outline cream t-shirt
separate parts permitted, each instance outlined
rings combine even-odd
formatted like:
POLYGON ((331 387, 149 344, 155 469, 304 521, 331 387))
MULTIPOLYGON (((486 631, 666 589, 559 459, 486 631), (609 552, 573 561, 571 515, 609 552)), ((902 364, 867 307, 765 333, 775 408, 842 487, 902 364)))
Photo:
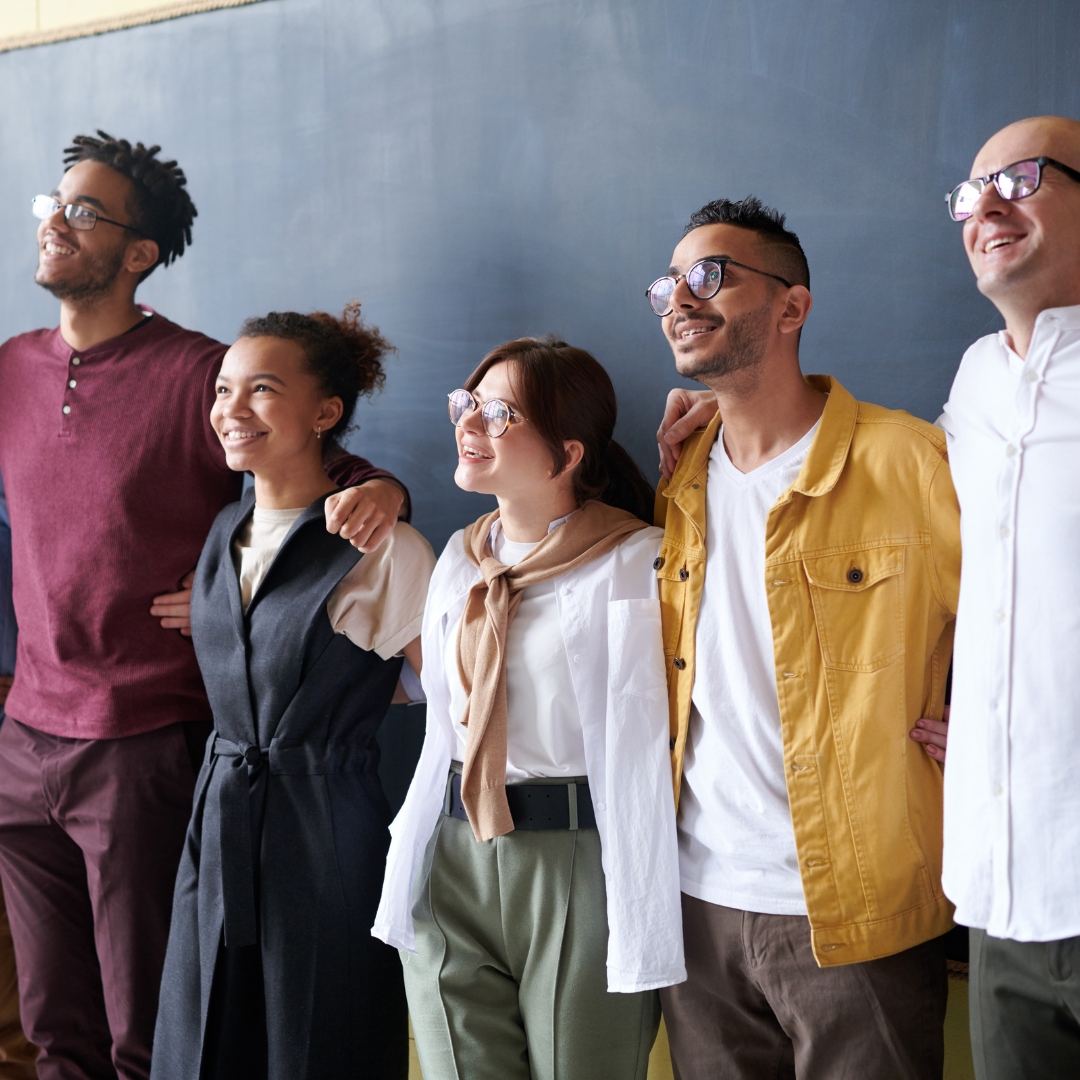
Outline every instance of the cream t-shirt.
MULTIPOLYGON (((428 583, 435 564, 434 552, 424 537, 406 523, 398 520, 390 537, 374 552, 364 555, 336 586, 327 602, 327 612, 334 631, 346 635, 356 647, 377 653, 384 660, 400 654, 404 646, 420 634, 428 583)), ((245 610, 256 593, 291 526, 305 508, 272 510, 255 507, 250 522, 235 540, 233 555, 245 610)))

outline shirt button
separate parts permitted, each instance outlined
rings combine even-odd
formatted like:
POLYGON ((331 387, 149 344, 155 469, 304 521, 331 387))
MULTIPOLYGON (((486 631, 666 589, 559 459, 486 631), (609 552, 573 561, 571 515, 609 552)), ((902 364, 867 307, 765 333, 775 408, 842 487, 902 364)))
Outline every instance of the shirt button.
POLYGON ((999 535, 1004 539, 1009 537, 1011 533, 1010 527, 1006 526, 1001 526, 999 530, 999 535))
POLYGON ((602 801, 595 803, 595 810, 601 812, 605 811, 606 807, 606 803, 602 801))
POLYGON ((1004 790, 1002 784, 996 784, 993 789, 994 796, 1001 796, 1004 790))
POLYGON ((1025 374, 1025 380, 1029 383, 1033 383, 1038 380, 1038 376, 1036 372, 1029 369, 1025 374))
POLYGON ((580 654, 575 654, 573 658, 575 663, 582 663, 584 658, 582 654, 578 653, 580 654))
POLYGON ((1011 458, 1016 456, 1018 452, 1017 448, 1014 445, 1008 444, 1005 451, 1007 457, 1011 458))
POLYGON ((78 357, 73 357, 71 360, 71 364, 74 366, 79 366, 81 363, 81 359, 78 357))
POLYGON ((63 414, 66 415, 70 414, 72 408, 68 405, 64 405, 62 409, 63 414))
POLYGON ((68 383, 69 388, 75 389, 77 383, 75 379, 70 379, 68 383))
POLYGON ((995 614, 995 620, 999 623, 1004 623, 1006 620, 1006 615, 1004 611, 999 610, 995 614))

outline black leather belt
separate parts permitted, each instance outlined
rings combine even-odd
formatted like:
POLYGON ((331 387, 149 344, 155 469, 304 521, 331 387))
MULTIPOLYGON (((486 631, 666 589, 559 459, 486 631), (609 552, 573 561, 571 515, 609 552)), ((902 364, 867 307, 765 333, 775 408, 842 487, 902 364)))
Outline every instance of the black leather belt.
MULTIPOLYGON (((552 784, 531 784, 526 782, 506 785, 507 800, 516 830, 569 829, 596 828, 596 821, 588 785, 584 783, 552 784)), ((462 820, 469 820, 461 798, 461 775, 453 771, 451 775, 449 815, 462 820)))

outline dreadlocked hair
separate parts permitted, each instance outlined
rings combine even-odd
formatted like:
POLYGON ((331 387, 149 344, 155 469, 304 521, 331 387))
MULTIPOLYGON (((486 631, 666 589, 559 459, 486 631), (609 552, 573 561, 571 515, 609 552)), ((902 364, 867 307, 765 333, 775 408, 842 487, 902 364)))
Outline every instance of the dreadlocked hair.
POLYGON ((78 134, 64 153, 65 171, 82 161, 90 160, 104 164, 132 181, 132 191, 126 207, 135 229, 158 244, 159 252, 157 263, 142 273, 140 282, 159 265, 168 265, 183 254, 192 241, 192 223, 197 211, 186 189, 186 177, 175 161, 163 161, 156 158, 161 146, 146 147, 140 141, 134 145, 124 139, 117 139, 98 129, 98 138, 78 134))
POLYGON ((344 405, 340 420, 326 433, 325 445, 336 444, 348 430, 360 395, 371 396, 386 381, 381 358, 397 349, 384 338, 376 327, 366 326, 361 318, 359 301, 352 301, 345 308, 340 318, 325 312, 302 314, 295 312, 271 312, 265 316, 249 318, 242 324, 240 338, 271 337, 294 342, 302 348, 309 373, 315 377, 326 397, 339 397, 344 405))

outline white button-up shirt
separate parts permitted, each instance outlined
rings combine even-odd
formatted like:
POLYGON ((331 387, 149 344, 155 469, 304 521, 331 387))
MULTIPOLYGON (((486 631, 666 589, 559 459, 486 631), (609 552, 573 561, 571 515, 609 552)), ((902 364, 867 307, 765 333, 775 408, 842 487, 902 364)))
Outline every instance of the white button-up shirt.
POLYGON ((1080 935, 1080 688, 1073 683, 1080 657, 1080 307, 1045 310, 1038 317, 1025 361, 1011 350, 1003 333, 979 339, 963 356, 941 423, 947 434, 951 469, 960 505, 963 564, 956 629, 952 707, 945 781, 944 891, 957 906, 956 921, 1017 941, 1045 941, 1080 935))
MULTIPOLYGON (((607 554, 555 579, 560 624, 582 728, 589 786, 601 842, 608 920, 607 983, 609 992, 637 992, 685 981, 676 830, 669 747, 666 675, 654 561, 663 535, 659 528, 643 528, 607 554)), ((449 680, 459 677, 443 663, 449 636, 456 633, 468 592, 482 577, 465 553, 461 531, 452 536, 438 561, 430 583, 421 639, 424 658, 422 681, 428 703, 426 740, 406 800, 393 824, 382 897, 372 933, 389 944, 414 951, 412 902, 416 874, 442 809, 453 748, 457 748, 449 680)))

